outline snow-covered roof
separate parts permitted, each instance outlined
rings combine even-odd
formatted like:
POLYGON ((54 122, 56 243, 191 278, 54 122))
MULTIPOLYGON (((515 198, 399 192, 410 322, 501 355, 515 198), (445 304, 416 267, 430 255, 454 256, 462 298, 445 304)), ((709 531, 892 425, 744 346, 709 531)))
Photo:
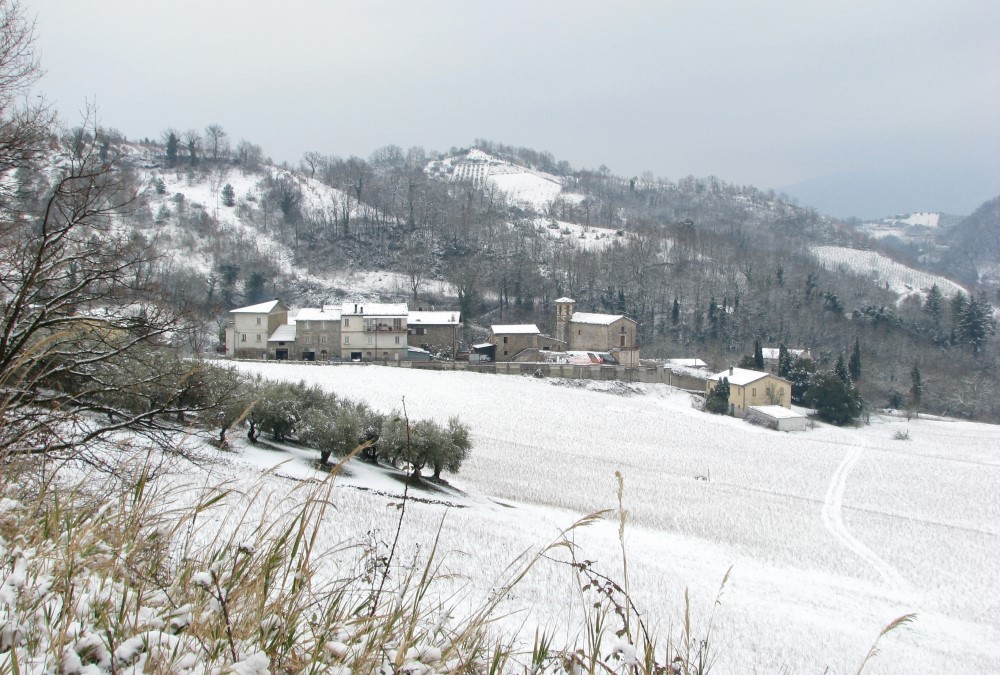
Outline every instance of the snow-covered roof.
POLYGON ((768 405, 764 406, 749 406, 750 409, 760 412, 772 418, 779 419, 802 418, 806 416, 792 410, 779 405, 768 405))
POLYGON ((409 311, 407 320, 408 324, 413 324, 418 323, 426 325, 457 325, 461 319, 460 311, 419 311, 409 311))
POLYGON ((575 303, 575 300, 572 299, 567 297, 562 297, 555 300, 556 303, 575 303))
POLYGON ((323 308, 302 308, 295 314, 294 321, 339 321, 341 317, 341 307, 325 307, 323 308))
POLYGON ((231 310, 230 313, 258 313, 267 314, 275 310, 279 306, 283 306, 279 299, 231 310))
POLYGON ((492 334, 540 334, 539 330, 535 324, 516 324, 514 325, 495 325, 491 326, 492 334))
POLYGON ((296 328, 295 324, 283 324, 278 326, 268 339, 268 342, 293 342, 296 338, 296 328))
POLYGON ((408 315, 408 308, 406 303, 382 303, 354 302, 344 302, 341 307, 341 316, 392 317, 400 317, 408 315))
POLYGON ((620 314, 614 315, 596 313, 574 312, 571 317, 570 323, 578 323, 604 325, 609 325, 623 318, 635 323, 633 320, 620 314))
POLYGON ((772 375, 770 373, 740 368, 732 368, 720 372, 706 378, 711 381, 720 381, 724 378, 728 378, 729 383, 734 385, 743 386, 772 375))
MULTIPOLYGON (((767 360, 778 360, 780 352, 780 348, 762 348, 763 358, 767 360)), ((804 349, 787 349, 790 356, 794 358, 804 354, 808 354, 808 350, 804 349)))
POLYGON ((488 342, 472 345, 473 350, 474 349, 485 349, 495 347, 495 345, 491 343, 488 342))

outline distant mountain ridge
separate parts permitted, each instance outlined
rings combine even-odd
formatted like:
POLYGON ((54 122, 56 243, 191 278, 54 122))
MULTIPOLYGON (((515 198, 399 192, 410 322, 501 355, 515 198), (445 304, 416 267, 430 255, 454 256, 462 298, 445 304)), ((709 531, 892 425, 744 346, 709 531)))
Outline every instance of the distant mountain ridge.
POLYGON ((968 215, 984 201, 1000 191, 1000 165, 990 167, 943 166, 939 167, 908 167, 895 170, 876 170, 844 172, 821 176, 784 187, 780 190, 802 204, 839 218, 855 217, 864 220, 877 220, 894 214, 924 211, 968 215))

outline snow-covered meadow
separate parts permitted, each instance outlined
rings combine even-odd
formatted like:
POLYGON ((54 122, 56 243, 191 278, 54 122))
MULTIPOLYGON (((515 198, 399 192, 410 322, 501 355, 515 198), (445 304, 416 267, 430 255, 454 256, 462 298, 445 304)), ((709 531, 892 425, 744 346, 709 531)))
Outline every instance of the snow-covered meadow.
MULTIPOLYGON (((917 612, 918 621, 883 638, 880 655, 865 670, 874 673, 950 672, 977 673, 1000 669, 1000 574, 996 569, 1000 528, 1000 428, 948 420, 875 416, 867 427, 846 430, 822 425, 803 433, 784 434, 695 411, 689 395, 660 385, 568 384, 529 378, 379 367, 241 363, 240 369, 277 379, 304 380, 386 411, 404 408, 411 419, 432 418, 442 422, 455 413, 471 427, 475 448, 459 474, 449 480, 469 496, 442 496, 439 503, 414 502, 407 511, 402 538, 404 557, 428 549, 440 525, 445 568, 471 603, 488 596, 520 553, 539 549, 582 515, 615 507, 615 471, 624 475, 628 566, 632 594, 651 628, 676 639, 683 615, 685 588, 690 592, 695 636, 704 635, 723 576, 733 567, 715 613, 711 644, 716 672, 854 672, 883 626, 902 614, 917 612)), ((503 622, 532 640, 535 624, 566 631, 582 609, 572 569, 543 561, 518 586, 500 608, 511 613, 503 622)), ((325 538, 328 546, 366 536, 390 537, 398 515, 381 493, 400 494, 385 482, 373 486, 360 465, 341 481, 325 538)), ((620 577, 622 559, 614 519, 574 532, 582 555, 611 577, 620 577)), ((235 461, 243 475, 288 459, 276 474, 302 478, 312 471, 302 456, 250 449, 235 461)), ((556 632, 556 638, 571 643, 576 635, 556 632)))
POLYGON ((824 265, 871 277, 876 284, 883 285, 900 296, 900 300, 914 294, 922 296, 936 283, 947 298, 958 292, 968 293, 963 287, 947 278, 907 267, 878 252, 835 246, 815 246, 810 248, 811 253, 824 265))

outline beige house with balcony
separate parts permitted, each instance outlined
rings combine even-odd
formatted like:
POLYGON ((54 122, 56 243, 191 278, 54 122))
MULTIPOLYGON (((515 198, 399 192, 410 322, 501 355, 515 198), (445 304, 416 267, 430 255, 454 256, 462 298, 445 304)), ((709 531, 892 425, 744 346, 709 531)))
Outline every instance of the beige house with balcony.
POLYGON ((340 355, 344 360, 359 361, 399 361, 407 359, 408 345, 408 311, 406 303, 381 303, 349 302, 342 305, 340 311, 341 322, 340 329, 340 355))
POLYGON ((791 382, 770 373, 732 367, 708 377, 706 383, 706 395, 710 393, 723 378, 727 378, 730 386, 730 414, 742 417, 747 414, 747 409, 752 406, 780 406, 791 409, 791 382))
POLYGON ((269 338, 279 326, 288 324, 288 308, 278 300, 261 303, 236 309, 229 311, 234 321, 226 330, 226 345, 227 353, 239 358, 264 358, 269 348, 269 338))

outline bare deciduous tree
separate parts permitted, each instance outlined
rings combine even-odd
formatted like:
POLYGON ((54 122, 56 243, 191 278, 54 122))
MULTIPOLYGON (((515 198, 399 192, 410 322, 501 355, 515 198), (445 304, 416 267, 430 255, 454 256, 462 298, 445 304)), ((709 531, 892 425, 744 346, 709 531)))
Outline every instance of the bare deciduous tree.
POLYGON ((124 431, 155 432, 173 428, 187 413, 206 409, 198 374, 207 368, 183 362, 158 347, 183 336, 186 326, 179 312, 168 309, 159 301, 163 294, 151 284, 153 259, 144 241, 124 226, 124 217, 136 202, 138 187, 113 146, 102 147, 92 109, 85 114, 81 134, 60 134, 69 145, 45 153, 35 147, 37 137, 46 132, 47 113, 24 115, 17 103, 25 84, 38 76, 32 49, 32 25, 24 20, 19 5, 0 1, 0 51, 5 44, 9 52, 0 56, 0 157, 15 158, 0 169, 3 184, 14 183, 14 191, 0 199, 0 407, 0 454, 80 455, 88 452, 90 443, 124 431))
POLYGON ((220 124, 211 124, 205 128, 205 137, 208 147, 211 151, 213 161, 218 161, 220 156, 225 157, 229 150, 228 139, 228 135, 220 124))

